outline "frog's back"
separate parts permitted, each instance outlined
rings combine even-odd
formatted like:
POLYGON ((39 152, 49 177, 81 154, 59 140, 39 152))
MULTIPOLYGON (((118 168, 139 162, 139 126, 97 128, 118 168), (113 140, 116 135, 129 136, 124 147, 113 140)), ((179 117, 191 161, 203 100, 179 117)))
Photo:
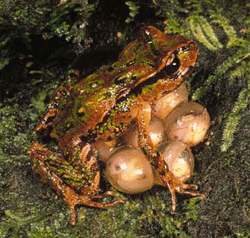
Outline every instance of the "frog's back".
POLYGON ((138 38, 127 46, 120 55, 117 62, 100 70, 93 74, 85 78, 78 83, 74 85, 70 92, 70 96, 62 112, 57 116, 55 125, 52 131, 51 136, 56 138, 65 146, 72 141, 78 141, 84 136, 90 140, 95 137, 96 131, 96 126, 104 120, 108 115, 111 109, 116 105, 118 100, 127 95, 131 90, 148 79, 153 77, 165 67, 167 61, 171 54, 183 45, 187 44, 190 40, 180 36, 167 36, 156 28, 148 26, 143 28, 140 32, 138 38))

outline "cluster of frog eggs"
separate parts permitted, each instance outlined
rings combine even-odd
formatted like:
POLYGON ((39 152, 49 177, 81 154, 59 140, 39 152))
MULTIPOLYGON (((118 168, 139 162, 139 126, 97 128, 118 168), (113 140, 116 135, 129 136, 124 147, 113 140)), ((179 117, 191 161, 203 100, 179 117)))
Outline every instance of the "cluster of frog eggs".
MULTIPOLYGON (((199 104, 194 102, 188 102, 188 93, 184 83, 182 85, 156 102, 152 109, 152 118, 150 124, 150 137, 153 144, 161 154, 168 165, 169 169, 180 182, 185 182, 192 176, 194 169, 194 158, 190 148, 198 144, 203 140, 210 125, 210 118, 206 108, 199 104)), ((156 172, 147 159, 146 156, 138 146, 138 129, 133 127, 126 134, 123 138, 127 145, 122 147, 115 147, 107 142, 100 142, 93 145, 99 153, 99 159, 106 163, 105 173, 107 178, 111 185, 119 191, 130 194, 143 192, 150 189, 156 184, 162 184, 156 172)))

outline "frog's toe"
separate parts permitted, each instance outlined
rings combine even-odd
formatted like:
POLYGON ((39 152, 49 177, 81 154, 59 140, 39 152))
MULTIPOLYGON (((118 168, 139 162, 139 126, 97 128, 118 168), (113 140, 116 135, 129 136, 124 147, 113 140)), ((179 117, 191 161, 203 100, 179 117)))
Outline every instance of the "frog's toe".
POLYGON ((172 204, 171 212, 172 214, 175 213, 176 207, 176 193, 184 194, 188 194, 192 196, 201 197, 203 201, 204 199, 205 201, 205 194, 200 192, 196 191, 198 188, 198 186, 193 184, 186 184, 179 181, 173 177, 167 183, 169 190, 171 194, 172 204))
POLYGON ((118 199, 112 202, 108 203, 104 203, 93 201, 93 199, 101 198, 108 195, 113 196, 114 196, 113 192, 111 191, 107 191, 106 193, 102 194, 93 195, 79 194, 69 187, 66 187, 63 183, 62 185, 64 188, 64 201, 68 203, 69 207, 70 215, 71 215, 70 224, 74 226, 76 222, 76 215, 75 206, 78 205, 83 205, 91 207, 100 208, 104 208, 111 207, 113 206, 125 202, 121 199, 118 199))
POLYGON ((118 199, 113 202, 108 203, 104 203, 96 202, 88 199, 90 199, 90 198, 84 195, 83 196, 79 196, 78 198, 71 200, 71 202, 66 201, 69 205, 69 208, 71 217, 70 222, 71 225, 74 226, 76 222, 76 215, 75 206, 78 205, 83 205, 91 207, 100 208, 106 208, 111 207, 124 202, 122 199, 118 199))
POLYGON ((202 199, 205 199, 205 194, 203 193, 201 193, 195 190, 199 189, 198 188, 198 186, 193 184, 183 184, 185 183, 181 184, 182 185, 175 188, 175 189, 178 193, 183 194, 188 194, 192 196, 195 196, 202 197, 202 199))

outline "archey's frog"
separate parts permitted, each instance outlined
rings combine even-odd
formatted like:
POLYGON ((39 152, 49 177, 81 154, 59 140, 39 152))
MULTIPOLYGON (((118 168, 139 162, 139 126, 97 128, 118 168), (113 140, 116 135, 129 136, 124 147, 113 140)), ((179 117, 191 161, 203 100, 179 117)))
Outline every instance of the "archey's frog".
POLYGON ((36 129, 37 133, 43 136, 48 135, 57 140, 62 155, 50 151, 37 142, 29 150, 29 154, 32 160, 32 169, 41 175, 44 182, 51 182, 56 191, 69 205, 71 216, 70 224, 74 225, 76 217, 75 206, 79 204, 100 208, 109 207, 124 202, 120 199, 104 204, 93 200, 107 195, 114 195, 109 191, 100 195, 99 183, 100 179, 100 171, 97 157, 92 144, 99 141, 111 141, 121 136, 126 130, 129 124, 138 123, 139 144, 158 173, 163 185, 169 188, 173 200, 172 210, 175 211, 175 191, 199 196, 198 192, 186 190, 189 189, 196 189, 196 185, 188 185, 177 181, 168 169, 167 165, 153 146, 148 135, 151 116, 151 107, 159 98, 178 87, 195 64, 198 53, 197 45, 192 41, 180 35, 166 35, 151 25, 141 28, 137 39, 129 44, 122 52, 116 62, 110 66, 105 67, 93 74, 81 80, 78 80, 77 72, 72 76, 59 88, 51 101, 45 114, 36 129))

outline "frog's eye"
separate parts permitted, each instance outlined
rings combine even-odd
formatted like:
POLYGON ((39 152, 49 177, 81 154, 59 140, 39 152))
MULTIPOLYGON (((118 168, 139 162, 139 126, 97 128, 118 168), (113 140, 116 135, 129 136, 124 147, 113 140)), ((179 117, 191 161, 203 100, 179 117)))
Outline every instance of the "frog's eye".
POLYGON ((171 76, 177 73, 178 73, 178 72, 180 65, 180 61, 177 55, 177 52, 176 52, 172 54, 171 55, 168 60, 167 60, 165 69, 163 70, 165 71, 167 75, 171 76))

